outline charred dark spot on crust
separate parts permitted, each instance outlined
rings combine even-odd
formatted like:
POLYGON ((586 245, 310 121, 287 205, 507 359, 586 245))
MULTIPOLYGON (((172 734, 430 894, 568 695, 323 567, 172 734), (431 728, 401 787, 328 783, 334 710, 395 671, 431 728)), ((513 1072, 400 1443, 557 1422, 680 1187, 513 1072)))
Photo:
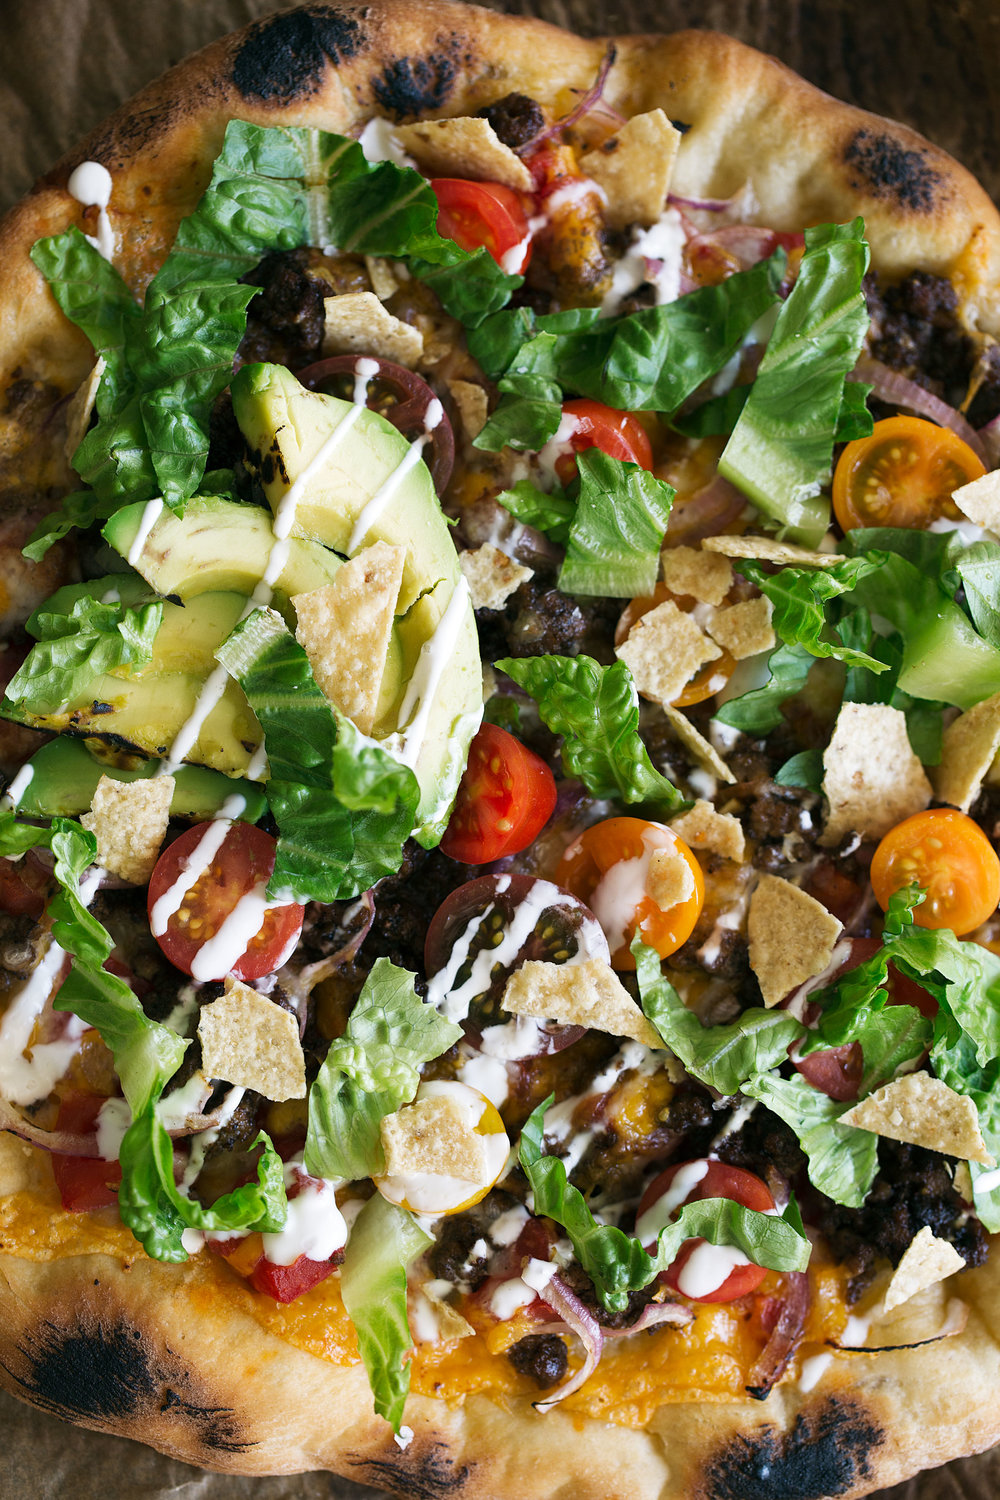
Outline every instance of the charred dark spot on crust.
POLYGON ((399 118, 441 108, 448 100, 457 72, 457 63, 446 49, 425 58, 401 58, 387 64, 382 74, 372 80, 372 88, 378 104, 386 113, 399 118))
POLYGON ((392 1489, 404 1492, 414 1500, 436 1500, 460 1490, 465 1486, 471 1472, 469 1465, 457 1467, 442 1443, 433 1445, 427 1452, 414 1455, 409 1461, 405 1457, 357 1461, 356 1466, 364 1469, 365 1482, 383 1484, 392 1489))
POLYGON ((934 209, 941 176, 929 163, 923 150, 905 148, 894 135, 862 128, 855 133, 844 152, 845 163, 860 175, 851 178, 851 188, 869 192, 876 198, 894 200, 900 207, 920 213, 930 213, 934 209))
POLYGON ((233 65, 233 80, 244 99, 287 104, 313 95, 322 85, 328 62, 335 66, 356 56, 364 42, 363 28, 356 16, 332 6, 311 6, 255 23, 250 28, 236 55, 233 65))
POLYGON ((39 1324, 32 1337, 19 1347, 23 1369, 5 1368, 16 1382, 24 1399, 54 1415, 100 1426, 105 1422, 140 1439, 155 1413, 173 1412, 176 1420, 195 1429, 200 1443, 207 1451, 240 1452, 254 1445, 241 1438, 235 1414, 230 1408, 208 1406, 186 1398, 180 1393, 191 1382, 181 1365, 164 1358, 149 1346, 140 1329, 121 1323, 105 1324, 84 1319, 69 1329, 49 1321, 39 1324))
POLYGON ((785 1500, 823 1500, 848 1493, 871 1474, 869 1456, 882 1442, 885 1435, 869 1413, 858 1402, 829 1400, 814 1417, 799 1415, 791 1432, 785 1437, 769 1426, 750 1436, 735 1437, 707 1466, 703 1494, 706 1500, 771 1500, 778 1494, 785 1500))

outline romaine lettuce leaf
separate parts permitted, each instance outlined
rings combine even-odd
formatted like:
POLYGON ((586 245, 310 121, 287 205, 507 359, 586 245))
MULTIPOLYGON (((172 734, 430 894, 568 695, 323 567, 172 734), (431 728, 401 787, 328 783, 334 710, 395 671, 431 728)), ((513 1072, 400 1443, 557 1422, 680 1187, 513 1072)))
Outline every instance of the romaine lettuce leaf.
MULTIPOLYGON (((941 1038, 932 1049, 931 1061, 935 1074, 953 1090, 970 1098, 976 1106, 980 1129, 988 1151, 1000 1161, 1000 1058, 995 1058, 984 1067, 978 1064, 972 1039, 963 1033, 951 1046, 941 1038)), ((974 1162, 968 1162, 972 1178, 975 1210, 984 1226, 991 1233, 1000 1232, 1000 1179, 996 1170, 974 1162)))
POLYGON ((807 1157, 809 1179, 817 1189, 835 1202, 850 1207, 859 1207, 866 1199, 878 1170, 877 1147, 879 1138, 875 1133, 839 1123, 839 1117, 852 1107, 849 1103, 837 1103, 814 1087, 800 1075, 788 1080, 771 1073, 747 1081, 741 1090, 744 1094, 759 1101, 791 1127, 807 1157))
POLYGON ((787 646, 803 646, 813 656, 839 659, 849 666, 863 667, 875 673, 885 672, 886 664, 871 654, 852 648, 838 635, 837 624, 825 607, 845 594, 852 595, 862 580, 880 569, 882 560, 878 553, 870 556, 852 558, 828 568, 804 568, 784 567, 775 573, 750 560, 737 561, 736 569, 756 585, 772 604, 772 621, 776 633, 787 646))
POLYGON ((799 691, 806 681, 814 659, 805 646, 782 644, 774 650, 768 660, 770 676, 766 684, 729 700, 718 709, 714 717, 720 722, 755 736, 766 734, 782 721, 781 707, 785 700, 799 691))
POLYGON ((636 464, 614 459, 595 446, 576 455, 581 488, 567 538, 566 555, 558 576, 558 587, 565 593, 607 597, 629 598, 651 594, 657 581, 660 551, 674 496, 674 489, 636 464))
POLYGON ((152 660, 155 637, 162 621, 163 603, 157 600, 132 609, 122 602, 106 603, 85 595, 76 598, 68 610, 48 610, 44 604, 32 615, 30 623, 39 640, 6 687, 4 710, 17 715, 26 709, 39 714, 51 713, 72 702, 96 677, 125 666, 140 667, 152 660))

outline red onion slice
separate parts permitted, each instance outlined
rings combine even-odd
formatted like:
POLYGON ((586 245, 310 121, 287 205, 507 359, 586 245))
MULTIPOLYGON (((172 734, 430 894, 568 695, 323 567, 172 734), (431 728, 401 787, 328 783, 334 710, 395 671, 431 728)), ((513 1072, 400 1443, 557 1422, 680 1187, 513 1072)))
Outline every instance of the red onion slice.
POLYGON ((722 476, 717 474, 711 481, 692 495, 674 504, 666 531, 669 544, 695 546, 708 535, 726 535, 747 506, 746 497, 722 476))
POLYGON ((989 454, 981 436, 960 412, 907 377, 869 356, 863 355, 848 378, 873 385, 875 396, 888 404, 902 407, 918 416, 924 417, 952 431, 964 441, 988 468, 992 466, 989 454))
POLYGON ((601 98, 607 79, 616 57, 616 49, 614 44, 609 44, 601 63, 594 85, 581 96, 577 103, 569 113, 537 133, 517 148, 517 154, 523 158, 530 156, 548 138, 567 129, 595 106, 601 98))
POLYGON ((88 1157, 99 1157, 96 1132, 81 1134, 74 1132, 42 1129, 30 1123, 8 1102, 0 1099, 0 1130, 7 1131, 30 1143, 55 1154, 88 1157))
POLYGON ((764 1400, 786 1369, 802 1337, 811 1301, 811 1291, 807 1272, 788 1274, 782 1307, 776 1324, 763 1350, 748 1374, 746 1389, 750 1396, 759 1400, 764 1400))
POLYGON ((691 1308, 677 1302, 649 1302, 633 1325, 617 1329, 604 1329, 605 1339, 616 1339, 664 1325, 684 1326, 693 1320, 694 1314, 691 1308))
POLYGON ((742 188, 729 199, 717 199, 709 198, 699 199, 668 193, 667 199, 668 205, 693 210, 714 213, 722 213, 733 209, 742 198, 746 189, 742 188))
POLYGON ((978 430, 978 435, 987 456, 987 463, 989 468, 995 468, 1000 467, 1000 416, 998 416, 978 430))
POLYGON ((536 1411, 544 1414, 581 1387, 596 1369, 603 1351, 604 1331, 594 1315, 558 1276, 554 1276, 537 1293, 559 1316, 570 1330, 577 1335, 584 1347, 585 1357, 583 1365, 544 1400, 534 1403, 536 1411))

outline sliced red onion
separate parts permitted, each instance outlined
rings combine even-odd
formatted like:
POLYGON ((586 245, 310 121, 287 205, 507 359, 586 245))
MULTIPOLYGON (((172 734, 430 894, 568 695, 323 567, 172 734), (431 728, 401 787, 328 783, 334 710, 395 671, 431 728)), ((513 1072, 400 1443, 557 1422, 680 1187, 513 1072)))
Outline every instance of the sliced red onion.
POLYGON ((566 1325, 582 1342, 585 1352, 584 1364, 571 1377, 543 1400, 534 1404, 537 1412, 544 1414, 581 1387, 596 1369, 603 1351, 604 1331, 595 1316, 558 1276, 554 1276, 537 1293, 558 1315, 566 1325))
POLYGON ((785 1292, 777 1322, 763 1350, 748 1374, 746 1390, 755 1399, 764 1400, 786 1369, 802 1337, 811 1301, 810 1283, 806 1272, 787 1275, 785 1292))
POLYGON ((691 1308, 677 1302, 649 1302, 636 1321, 627 1327, 603 1330, 605 1338, 615 1339, 647 1330, 654 1327, 666 1325, 684 1326, 693 1320, 694 1314, 691 1308))
POLYGON ((746 497, 722 476, 717 474, 690 498, 674 505, 668 525, 667 538, 671 544, 695 545, 705 537, 718 534, 726 534, 747 506, 746 497))
POLYGON ((978 430, 978 435, 987 456, 988 467, 993 468, 1000 467, 1000 416, 997 416, 978 430))
POLYGON ((987 467, 991 466, 989 454, 980 435, 960 412, 907 377, 868 355, 862 355, 849 378, 872 385, 876 396, 885 403, 898 406, 951 430, 965 442, 987 467))
POLYGON ((693 198, 668 193, 667 202, 671 206, 693 210, 714 213, 725 212, 732 209, 742 197, 745 190, 741 188, 738 193, 729 199, 693 198))
POLYGON ((569 113, 537 133, 517 148, 517 154, 523 158, 527 157, 534 153, 543 142, 553 135, 565 131, 596 106, 602 96, 606 81, 616 57, 616 49, 613 43, 609 43, 593 86, 583 94, 569 113))
POLYGON ((688 241, 687 252, 691 262, 702 251, 709 253, 720 250, 737 261, 741 269, 747 269, 768 256, 775 247, 775 232, 769 228, 742 224, 732 224, 698 234, 688 241))
POLYGON ((355 957, 373 925, 375 914, 374 892, 370 889, 362 893, 355 904, 364 907, 365 916, 361 926, 336 952, 296 972, 287 967, 278 972, 278 981, 295 1004, 297 1013, 301 1002, 307 999, 313 988, 355 957))
POLYGON ((20 1138, 55 1154, 88 1157, 99 1157, 96 1132, 82 1134, 68 1131, 44 1130, 30 1123, 8 1102, 0 1099, 0 1130, 11 1132, 20 1138))

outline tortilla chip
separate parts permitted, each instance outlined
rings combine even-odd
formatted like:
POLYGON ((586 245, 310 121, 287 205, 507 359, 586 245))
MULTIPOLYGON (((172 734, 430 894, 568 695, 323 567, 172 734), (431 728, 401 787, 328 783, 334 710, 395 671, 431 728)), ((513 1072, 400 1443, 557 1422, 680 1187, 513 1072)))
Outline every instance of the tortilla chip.
POLYGON ((995 1160, 987 1149, 980 1130, 976 1108, 971 1099, 952 1090, 947 1084, 924 1071, 917 1071, 898 1078, 882 1087, 841 1116, 840 1123, 855 1126, 891 1139, 913 1144, 954 1157, 994 1166, 995 1160))
POLYGON ((502 1009, 513 1015, 582 1026, 616 1036, 629 1037, 650 1047, 662 1048, 663 1044, 658 1034, 609 965, 599 958, 580 963, 559 964, 534 960, 525 961, 508 981, 501 1003, 502 1009))
POLYGON ((342 567, 334 583, 292 599, 297 618, 296 637, 308 655, 317 683, 328 699, 339 707, 366 735, 374 724, 407 549, 380 541, 364 549, 342 567))
POLYGON ((671 600, 667 600, 639 618, 622 644, 616 648, 616 654, 631 670, 637 690, 645 696, 666 707, 679 697, 691 677, 707 662, 721 656, 720 648, 704 634, 691 616, 685 613, 671 600))
POLYGON ((669 705, 664 705, 664 712, 674 733, 698 764, 722 781, 731 784, 736 783, 736 778, 714 747, 681 711, 669 705))
POLYGON ((395 132, 404 149, 417 161, 425 175, 498 182, 517 191, 528 193, 533 192, 533 180, 529 170, 519 156, 497 136, 488 119, 477 117, 459 117, 397 126, 395 132))
POLYGON ((822 789, 829 804, 827 822, 819 843, 829 846, 839 841, 843 834, 853 832, 867 838, 879 839, 905 817, 924 809, 931 799, 932 787, 908 739, 904 713, 886 704, 845 703, 839 711, 832 738, 823 756, 824 774, 822 789))
POLYGON ((662 911, 668 911, 673 907, 689 900, 695 891, 695 879, 690 865, 682 853, 676 848, 657 848, 651 854, 645 886, 646 892, 662 911))
POLYGON ((1000 750, 1000 691, 957 717, 944 731, 940 764, 930 772, 936 798, 957 807, 966 814, 978 794, 982 783, 1000 750))
POLYGON ((669 827, 696 852, 711 852, 731 861, 743 861, 745 850, 745 838, 741 824, 734 815, 718 813, 710 802, 699 798, 691 809, 670 820, 669 827))
POLYGON ((66 409, 66 431, 65 452, 67 460, 71 463, 76 451, 88 430, 101 378, 106 367, 104 355, 100 355, 88 376, 81 384, 69 402, 66 409))
POLYGON ((409 1319, 410 1329, 416 1343, 436 1345, 472 1336, 476 1331, 455 1307, 435 1294, 431 1289, 434 1283, 428 1283, 410 1291, 411 1309, 409 1319))
POLYGON ((119 782, 103 774, 92 798, 91 811, 82 815, 80 821, 97 839, 97 863, 129 883, 140 885, 148 883, 166 833, 174 787, 174 776, 162 775, 129 783, 119 782))
POLYGON ((400 283, 391 261, 383 257, 365 256, 365 265, 373 291, 380 301, 385 301, 398 290, 400 283))
POLYGON ((714 605, 721 605, 733 583, 733 571, 728 559, 716 553, 684 546, 666 547, 661 555, 662 580, 674 594, 691 597, 698 601, 714 605))
POLYGON ((661 108, 630 118, 616 134, 581 159, 580 165, 583 172, 594 180, 607 196, 606 218, 610 228, 619 229, 635 224, 649 228, 663 213, 681 135, 661 108))
POLYGON ((804 548, 769 537, 748 534, 744 535, 722 535, 705 538, 702 545, 707 550, 735 558, 743 558, 801 567, 831 567, 846 560, 846 555, 830 552, 825 552, 804 548))
POLYGON ((453 1097, 443 1095, 417 1099, 381 1121, 380 1132, 385 1158, 385 1176, 390 1177, 419 1173, 454 1177, 477 1185, 485 1181, 488 1169, 486 1148, 483 1137, 470 1128, 466 1112, 453 1097))
POLYGON ((477 437, 485 425, 488 414, 488 395, 483 386, 473 382, 456 379, 447 382, 447 386, 457 409, 465 435, 471 441, 477 437))
POLYGON ((1000 471, 992 470, 979 478, 960 487, 952 493, 952 498, 964 516, 976 524, 1000 537, 1000 471))
POLYGON ((776 1005, 801 984, 821 973, 827 966, 843 925, 819 902, 798 887, 781 878, 765 874, 760 877, 750 899, 748 915, 749 963, 758 980, 765 1006, 769 1008, 776 1005))
POLYGON ((885 1296, 884 1309, 888 1313, 919 1292, 964 1268, 965 1260, 950 1242, 936 1237, 929 1226, 924 1226, 911 1242, 895 1270, 885 1296))
MULTIPOLYGON (((879 1295, 867 1304, 867 1311, 860 1315, 854 1314, 849 1318, 847 1328, 834 1342, 837 1348, 864 1351, 914 1347, 959 1334, 963 1331, 968 1321, 969 1307, 962 1299, 950 1295, 943 1283, 937 1282, 915 1293, 907 1301, 886 1312, 879 1295)), ((875 1286, 877 1291, 890 1279, 884 1272, 875 1286)))
POLYGON ((708 627, 710 636, 738 661, 771 649, 775 644, 776 638, 771 622, 772 609, 770 600, 762 596, 734 604, 717 611, 708 627))
POLYGON ((306 1097, 305 1066, 297 1019, 293 1014, 247 985, 229 976, 225 981, 225 995, 201 1008, 198 1029, 202 1050, 202 1068, 207 1077, 224 1081, 256 1091, 275 1102, 306 1097))
POLYGON ((411 367, 419 360, 423 352, 424 342, 419 329, 391 315, 374 292, 356 292, 325 298, 326 319, 322 349, 324 354, 353 353, 385 359, 411 367))
POLYGON ((459 563, 469 584, 471 598, 474 609, 501 609, 520 584, 533 576, 533 570, 517 564, 500 549, 487 542, 476 549, 459 552, 459 563))

